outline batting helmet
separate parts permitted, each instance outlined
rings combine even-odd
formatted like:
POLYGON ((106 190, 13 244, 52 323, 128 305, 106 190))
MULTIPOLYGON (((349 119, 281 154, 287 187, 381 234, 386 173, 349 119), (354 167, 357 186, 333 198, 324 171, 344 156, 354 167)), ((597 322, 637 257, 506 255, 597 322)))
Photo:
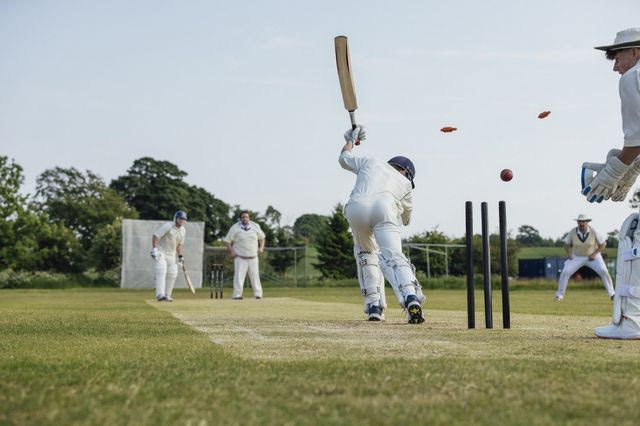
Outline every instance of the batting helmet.
POLYGON ((414 180, 415 174, 415 166, 409 158, 402 156, 398 156, 391 158, 388 162, 388 164, 396 166, 401 168, 407 171, 407 177, 410 181, 412 185, 412 188, 415 188, 414 180))
POLYGON ((187 215, 185 211, 180 210, 175 212, 174 217, 173 219, 176 224, 178 219, 182 219, 187 220, 187 215))

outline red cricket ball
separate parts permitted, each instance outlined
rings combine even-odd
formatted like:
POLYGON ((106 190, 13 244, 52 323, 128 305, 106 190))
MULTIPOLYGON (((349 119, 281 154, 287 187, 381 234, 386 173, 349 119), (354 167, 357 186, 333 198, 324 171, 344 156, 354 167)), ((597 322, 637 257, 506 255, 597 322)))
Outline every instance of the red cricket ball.
POLYGON ((513 174, 512 170, 508 169, 503 169, 500 174, 500 176, 501 180, 507 182, 513 179, 513 174))

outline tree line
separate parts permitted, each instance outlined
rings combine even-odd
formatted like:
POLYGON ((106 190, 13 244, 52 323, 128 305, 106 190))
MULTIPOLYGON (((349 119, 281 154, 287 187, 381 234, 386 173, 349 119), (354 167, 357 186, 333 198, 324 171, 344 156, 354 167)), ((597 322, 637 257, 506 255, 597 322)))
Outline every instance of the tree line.
MULTIPOLYGON (((185 180, 187 173, 171 162, 145 157, 135 160, 127 172, 108 183, 91 171, 57 167, 45 170, 37 177, 35 193, 24 195, 19 191, 24 181, 23 168, 5 156, 0 156, 0 234, 0 268, 18 271, 43 271, 75 273, 91 269, 106 271, 119 267, 120 261, 122 219, 170 220, 176 210, 188 211, 189 220, 205 222, 205 244, 219 244, 229 228, 237 221, 241 211, 248 210, 253 221, 257 222, 266 234, 266 245, 279 247, 314 242, 324 224, 325 216, 309 214, 299 217, 293 226, 284 226, 280 224, 281 212, 269 205, 264 213, 257 212, 224 202, 203 188, 188 184, 185 180)), ((293 263, 292 253, 282 252, 269 257, 276 271, 283 271, 293 263)))
MULTIPOLYGON (((232 205, 216 197, 205 189, 186 182, 187 173, 171 162, 145 157, 135 160, 127 172, 108 183, 91 171, 57 167, 45 170, 37 177, 34 195, 19 192, 24 181, 23 168, 5 155, 0 158, 0 268, 18 271, 44 271, 74 273, 90 270, 107 271, 120 267, 122 219, 170 220, 176 210, 186 210, 190 220, 205 222, 205 244, 216 245, 237 220, 243 207, 232 205)), ((348 223, 342 212, 342 205, 337 204, 330 215, 304 214, 297 218, 292 226, 281 225, 281 213, 271 205, 263 213, 248 210, 252 219, 259 224, 265 233, 267 246, 274 247, 309 245, 316 247, 318 256, 314 265, 326 279, 353 278, 356 274, 353 245, 348 223)), ((509 262, 517 262, 517 253, 520 247, 562 245, 563 236, 555 240, 542 238, 533 226, 522 225, 515 236, 509 236, 509 262)), ((429 256, 429 270, 435 275, 449 274, 464 275, 464 250, 452 249, 446 272, 444 256, 429 256)), ((436 228, 407 238, 407 242, 433 244, 464 244, 463 238, 450 237, 436 228)), ((274 271, 282 273, 294 263, 294 253, 283 251, 269 255, 268 262, 274 271)), ((427 271, 426 256, 416 252, 409 254, 418 270, 427 271)), ((481 236, 474 236, 475 262, 481 262, 481 236)), ((498 236, 493 234, 490 239, 493 253, 497 253, 498 236)), ((609 246, 616 246, 615 231, 608 233, 609 246)), ((500 272, 496 258, 491 270, 500 272)), ((516 266, 509 264, 510 271, 516 266)))

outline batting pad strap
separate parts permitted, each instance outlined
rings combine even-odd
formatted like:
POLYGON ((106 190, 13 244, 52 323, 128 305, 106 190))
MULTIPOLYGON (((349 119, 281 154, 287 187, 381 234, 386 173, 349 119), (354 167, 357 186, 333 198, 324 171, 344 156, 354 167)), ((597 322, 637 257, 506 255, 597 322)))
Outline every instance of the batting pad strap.
POLYGON ((630 248, 623 251, 623 260, 626 261, 631 261, 636 260, 640 258, 640 251, 638 247, 634 245, 634 246, 630 248))
POLYGON ((640 298, 640 288, 636 286, 632 286, 627 284, 618 284, 615 290, 617 295, 621 297, 625 297, 640 298))

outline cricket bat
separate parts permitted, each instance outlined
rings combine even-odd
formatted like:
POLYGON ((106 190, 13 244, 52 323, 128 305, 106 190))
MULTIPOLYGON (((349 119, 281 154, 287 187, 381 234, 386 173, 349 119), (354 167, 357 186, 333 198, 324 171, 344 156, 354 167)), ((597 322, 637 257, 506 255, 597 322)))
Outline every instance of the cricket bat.
POLYGON ((195 294, 195 289, 187 273, 184 263, 182 263, 182 269, 188 286, 192 293, 195 294))
MULTIPOLYGON (((357 108, 357 102, 356 97, 349 51, 348 40, 346 36, 337 36, 335 39, 335 47, 337 71, 345 109, 349 112, 352 128, 356 129, 355 112, 357 108)), ((360 141, 356 141, 356 145, 360 145, 360 141)))

